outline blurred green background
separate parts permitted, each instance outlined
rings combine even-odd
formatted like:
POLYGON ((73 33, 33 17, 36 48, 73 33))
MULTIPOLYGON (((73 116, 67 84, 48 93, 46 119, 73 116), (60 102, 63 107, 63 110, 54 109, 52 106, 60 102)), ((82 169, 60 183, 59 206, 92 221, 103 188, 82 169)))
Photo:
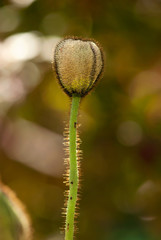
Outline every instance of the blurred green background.
POLYGON ((15 191, 20 200, 25 204, 31 217, 34 230, 34 240, 62 240, 59 229, 62 225, 61 209, 64 201, 63 193, 65 188, 62 176, 64 171, 63 158, 63 131, 69 116, 70 101, 57 84, 56 77, 52 70, 51 62, 54 48, 57 42, 64 36, 71 35, 94 38, 100 42, 104 50, 106 57, 105 73, 97 88, 84 99, 81 106, 79 119, 83 153, 82 168, 83 173, 82 194, 80 205, 79 232, 76 239, 90 240, 161 240, 161 234, 161 0, 112 0, 83 0, 79 1, 69 0, 0 0, 0 175, 3 182, 15 191))

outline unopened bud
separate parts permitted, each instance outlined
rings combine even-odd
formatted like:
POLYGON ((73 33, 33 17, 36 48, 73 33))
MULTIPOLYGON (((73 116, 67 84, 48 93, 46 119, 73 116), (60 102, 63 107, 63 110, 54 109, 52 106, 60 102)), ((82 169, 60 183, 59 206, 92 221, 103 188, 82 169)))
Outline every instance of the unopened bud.
POLYGON ((82 39, 76 38, 66 38, 58 43, 55 49, 54 58, 54 65, 58 80, 63 89, 70 97, 74 94, 81 97, 85 96, 94 86, 95 84, 100 78, 103 71, 104 60, 102 51, 96 42, 89 40, 82 39))

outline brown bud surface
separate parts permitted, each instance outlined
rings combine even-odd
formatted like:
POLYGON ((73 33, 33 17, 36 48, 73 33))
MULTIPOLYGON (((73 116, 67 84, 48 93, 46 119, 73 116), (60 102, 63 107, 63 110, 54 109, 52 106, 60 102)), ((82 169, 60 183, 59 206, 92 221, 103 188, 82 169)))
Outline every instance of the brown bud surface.
POLYGON ((81 39, 77 38, 65 38, 58 43, 55 49, 54 56, 54 65, 58 80, 63 89, 70 97, 74 94, 81 97, 85 96, 94 86, 95 84, 100 78, 103 71, 104 62, 103 55, 102 51, 98 44, 92 40, 81 39))

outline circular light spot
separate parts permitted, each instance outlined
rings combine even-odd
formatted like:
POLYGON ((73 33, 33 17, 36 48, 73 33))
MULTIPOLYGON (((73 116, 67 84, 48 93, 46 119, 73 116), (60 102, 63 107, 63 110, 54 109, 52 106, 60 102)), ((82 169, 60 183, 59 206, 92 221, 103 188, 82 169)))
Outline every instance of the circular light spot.
POLYGON ((9 37, 5 40, 4 45, 5 50, 4 53, 4 57, 10 61, 23 61, 28 60, 34 58, 39 55, 41 48, 41 41, 39 37, 36 34, 32 33, 23 33, 19 34, 16 34, 9 37))
POLYGON ((15 9, 10 6, 5 6, 0 9, 0 32, 9 32, 15 30, 18 25, 19 25, 20 19, 18 13, 15 9))
POLYGON ((137 144, 141 141, 143 135, 142 130, 139 124, 134 121, 127 121, 122 123, 121 123, 119 127, 118 126, 117 135, 118 139, 121 144, 128 146, 133 146, 137 144))

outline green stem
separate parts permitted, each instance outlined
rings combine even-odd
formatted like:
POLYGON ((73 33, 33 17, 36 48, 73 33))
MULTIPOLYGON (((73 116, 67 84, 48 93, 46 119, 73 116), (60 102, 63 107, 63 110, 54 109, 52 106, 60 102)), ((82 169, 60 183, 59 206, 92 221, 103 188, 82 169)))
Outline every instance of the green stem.
POLYGON ((67 204, 66 227, 65 225, 65 240, 73 240, 74 228, 74 224, 75 210, 77 198, 78 184, 79 179, 78 178, 78 171, 77 152, 77 135, 76 137, 77 129, 77 120, 79 105, 80 101, 80 97, 74 96, 72 98, 72 102, 70 115, 69 132, 69 156, 70 160, 69 173, 69 196, 67 204))

